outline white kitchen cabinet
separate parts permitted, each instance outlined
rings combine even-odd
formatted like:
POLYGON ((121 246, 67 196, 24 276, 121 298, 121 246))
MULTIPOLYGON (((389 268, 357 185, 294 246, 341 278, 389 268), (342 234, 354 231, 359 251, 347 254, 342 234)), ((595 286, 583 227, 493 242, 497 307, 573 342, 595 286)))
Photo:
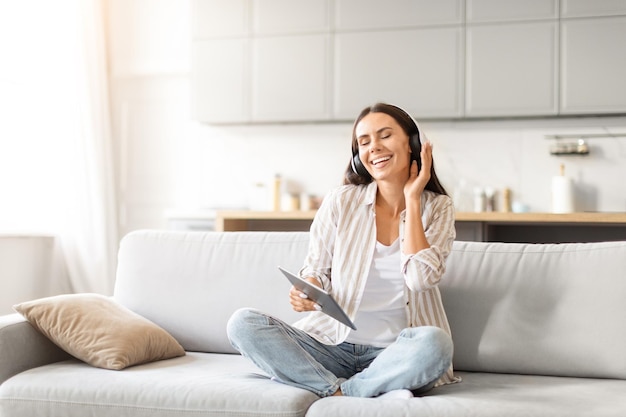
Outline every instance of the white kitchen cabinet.
POLYGON ((248 55, 249 43, 247 39, 236 39, 217 39, 194 41, 193 46, 193 64, 192 83, 193 111, 197 120, 209 123, 228 123, 245 122, 249 120, 249 60, 248 55))
POLYGON ((561 114, 604 113, 626 113, 626 48, 623 44, 626 40, 626 16, 598 18, 565 20, 561 23, 562 38, 561 61, 561 114))
POLYGON ((463 43, 462 29, 458 27, 389 31, 344 33, 336 33, 335 38, 334 61, 334 119, 353 120, 362 108, 378 101, 385 101, 399 105, 416 117, 460 117, 462 113, 463 69, 462 53, 463 43))
POLYGON ((498 24, 474 25, 467 27, 466 97, 466 115, 471 117, 480 116, 527 116, 556 115, 558 110, 558 27, 556 21, 538 21, 533 22, 498 24))
POLYGON ((234 37, 240 37, 249 34, 249 18, 250 0, 194 0, 192 4, 193 30, 193 38, 234 37))
POLYGON ((410 27, 426 25, 461 24, 463 19, 463 0, 387 0, 383 1, 377 0, 335 0, 335 28, 340 31, 354 30, 410 27))
POLYGON ((558 18, 558 1, 556 0, 467 0, 466 5, 466 19, 468 23, 487 22, 499 22, 521 20, 554 19, 558 18))
POLYGON ((394 102, 420 118, 504 117, 626 113, 626 87, 622 77, 626 70, 624 41, 626 37, 626 0, 386 0, 193 0, 193 53, 192 86, 194 110, 197 120, 215 123, 351 121, 362 108, 377 101, 394 102))
POLYGON ((626 0, 561 0, 561 17, 567 18, 578 17, 605 16, 617 15, 622 14, 626 14, 626 0))
POLYGON ((327 35, 303 35, 299 36, 264 37, 252 39, 253 52, 251 93, 252 113, 252 121, 274 122, 287 121, 312 121, 327 120, 329 116, 329 100, 328 95, 330 88, 328 77, 329 71, 329 41, 327 35))
POLYGON ((257 35, 298 34, 312 32, 326 32, 330 29, 329 0, 252 0, 252 23, 253 33, 257 35))

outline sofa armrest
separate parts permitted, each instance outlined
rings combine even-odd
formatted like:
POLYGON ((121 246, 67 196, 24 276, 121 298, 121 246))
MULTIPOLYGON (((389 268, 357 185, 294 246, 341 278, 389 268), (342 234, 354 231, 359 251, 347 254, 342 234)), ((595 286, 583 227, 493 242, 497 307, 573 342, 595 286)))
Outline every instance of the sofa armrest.
POLYGON ((73 357, 58 347, 33 327, 19 314, 0 315, 0 385, 9 378, 19 373, 29 369, 71 358, 73 357))

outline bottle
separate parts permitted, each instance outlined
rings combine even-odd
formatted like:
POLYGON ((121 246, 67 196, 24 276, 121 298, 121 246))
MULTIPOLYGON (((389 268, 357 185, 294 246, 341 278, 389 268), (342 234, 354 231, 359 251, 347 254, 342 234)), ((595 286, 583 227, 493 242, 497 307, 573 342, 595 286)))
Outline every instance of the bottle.
POLYGON ((281 198, 282 184, 282 180, 280 174, 276 174, 274 178, 272 195, 273 199, 272 209, 275 211, 281 211, 281 198))
POLYGON ((502 204, 501 211, 504 212, 511 212, 512 210, 511 195, 511 190, 508 188, 504 188, 502 194, 502 204))
POLYGON ((560 164, 559 169, 559 175, 552 177, 552 213, 569 213, 574 212, 573 193, 573 184, 571 179, 565 176, 564 168, 564 164, 560 164))
POLYGON ((486 208, 486 197, 484 192, 482 188, 478 187, 474 187, 474 212, 484 212, 486 208))
POLYGON ((300 194, 300 210, 305 211, 307 211, 311 210, 311 199, 310 195, 304 192, 300 194))
POLYGON ((496 191, 494 188, 490 187, 486 187, 484 190, 485 196, 485 200, 486 206, 485 210, 489 212, 493 212, 495 209, 495 195, 496 191))

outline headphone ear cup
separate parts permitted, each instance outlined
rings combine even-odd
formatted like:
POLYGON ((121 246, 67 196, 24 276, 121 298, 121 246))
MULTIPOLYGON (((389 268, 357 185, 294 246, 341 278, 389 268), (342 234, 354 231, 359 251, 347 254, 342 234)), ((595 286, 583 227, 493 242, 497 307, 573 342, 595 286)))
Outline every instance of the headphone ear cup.
POLYGON ((414 133, 416 134, 411 135, 410 139, 411 157, 412 160, 416 160, 418 165, 418 170, 421 170, 421 142, 419 133, 414 133))
POLYGON ((351 160, 351 165, 353 172, 354 172, 358 175, 364 177, 369 177, 369 173, 365 168, 361 161, 359 156, 357 152, 356 154, 354 154, 351 160))

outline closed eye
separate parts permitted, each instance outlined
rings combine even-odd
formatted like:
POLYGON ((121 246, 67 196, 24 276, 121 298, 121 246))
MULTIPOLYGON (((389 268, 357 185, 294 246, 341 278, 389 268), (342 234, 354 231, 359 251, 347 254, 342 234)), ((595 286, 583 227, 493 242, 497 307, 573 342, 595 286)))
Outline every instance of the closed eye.
MULTIPOLYGON (((381 139, 386 139, 391 137, 393 133, 393 132, 392 128, 388 127, 384 127, 376 131, 376 136, 380 138, 381 139)), ((358 145, 359 147, 366 146, 370 143, 371 139, 369 135, 365 134, 356 139, 358 140, 358 145)))

